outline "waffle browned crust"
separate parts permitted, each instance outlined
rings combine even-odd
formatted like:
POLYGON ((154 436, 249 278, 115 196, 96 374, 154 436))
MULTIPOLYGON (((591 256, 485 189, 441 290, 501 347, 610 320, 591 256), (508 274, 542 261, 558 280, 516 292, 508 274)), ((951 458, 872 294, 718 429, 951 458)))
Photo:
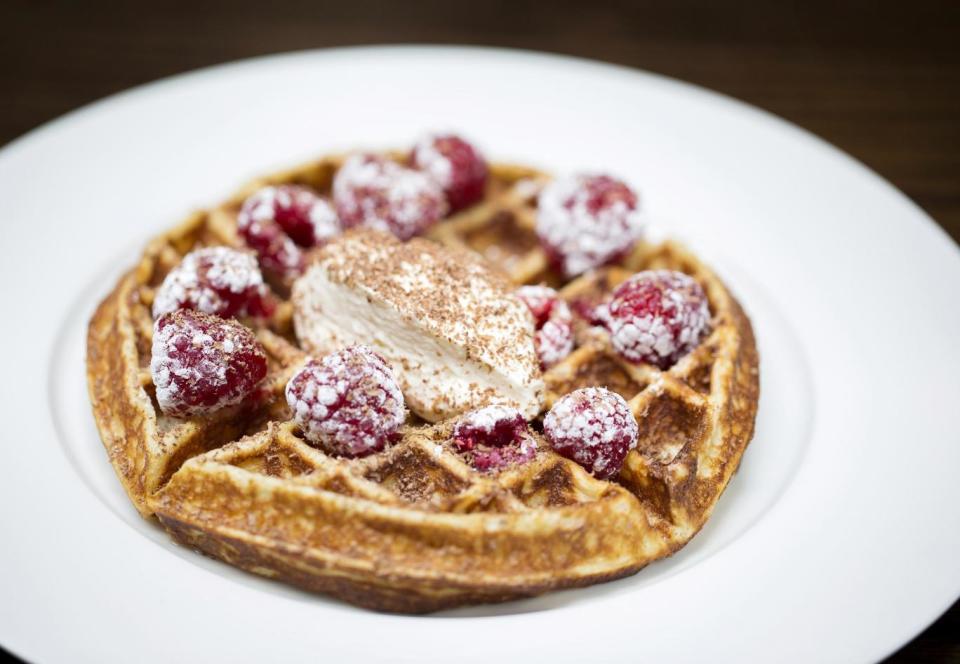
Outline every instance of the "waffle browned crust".
MULTIPOLYGON (((255 404, 227 409, 210 418, 180 420, 162 415, 153 396, 149 369, 152 294, 167 272, 194 247, 223 244, 239 246, 234 217, 245 196, 266 183, 299 183, 327 193, 341 157, 331 157, 251 183, 219 208, 195 215, 149 244, 136 268, 124 276, 94 314, 88 333, 88 382, 95 417, 111 461, 130 498, 144 517, 156 516, 177 542, 249 571, 383 611, 424 612, 466 604, 501 601, 626 576, 682 547, 703 525, 736 468, 753 431, 758 395, 758 360, 750 322, 722 282, 694 256, 676 244, 641 245, 621 263, 566 282, 551 271, 533 233, 535 195, 547 176, 527 168, 495 165, 485 201, 436 226, 433 240, 478 251, 517 283, 551 283, 571 302, 598 299, 634 272, 649 268, 674 268, 694 276, 705 288, 713 314, 710 333, 698 348, 667 371, 623 362, 594 328, 580 326, 577 351, 545 373, 548 406, 579 386, 604 385, 626 397, 640 425, 639 443, 614 481, 597 480, 576 464, 553 453, 541 437, 535 461, 494 474, 479 473, 463 462, 449 445, 450 421, 431 426, 410 421, 399 443, 366 459, 335 459, 306 443, 289 417, 282 386, 305 358, 291 332, 289 303, 283 302, 273 320, 256 331, 270 358, 262 396, 255 404)), ((274 291, 286 298, 290 283, 274 283, 274 291)))

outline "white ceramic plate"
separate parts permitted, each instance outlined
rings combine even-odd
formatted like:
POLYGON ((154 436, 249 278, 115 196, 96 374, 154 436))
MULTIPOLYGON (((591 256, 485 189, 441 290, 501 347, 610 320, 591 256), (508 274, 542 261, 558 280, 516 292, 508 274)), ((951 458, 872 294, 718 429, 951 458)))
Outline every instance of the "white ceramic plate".
POLYGON ((887 655, 933 620, 960 593, 960 441, 954 412, 960 402, 959 251, 920 209, 862 165, 791 125, 725 97, 637 71, 558 57, 472 49, 376 48, 293 54, 218 67, 152 84, 87 107, 31 133, 0 152, 2 331, 0 387, 4 447, 0 475, 0 644, 34 661, 405 661, 517 659, 563 661, 647 660, 868 661, 887 655), (375 614, 254 577, 174 546, 159 529, 137 517, 110 469, 89 413, 83 370, 85 324, 93 308, 146 240, 196 207, 214 203, 251 176, 337 149, 407 146, 424 129, 462 130, 495 159, 523 161, 555 171, 602 168, 637 184, 651 218, 691 245, 727 279, 753 318, 762 355, 762 396, 756 437, 707 528, 679 554, 618 582, 508 604, 416 618, 375 614))

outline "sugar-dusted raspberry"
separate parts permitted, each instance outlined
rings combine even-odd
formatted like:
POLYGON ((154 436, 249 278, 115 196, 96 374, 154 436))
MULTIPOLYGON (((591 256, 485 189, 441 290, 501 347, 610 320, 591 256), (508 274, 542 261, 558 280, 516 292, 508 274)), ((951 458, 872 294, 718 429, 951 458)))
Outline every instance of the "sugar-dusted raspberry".
POLYGON ((441 186, 424 173, 405 167, 378 155, 358 154, 347 159, 334 177, 333 191, 336 210, 344 227, 364 226, 390 232, 403 241, 425 231, 445 215, 448 208, 441 186))
POLYGON ((528 285, 519 287, 514 294, 528 307, 535 321, 535 325, 538 329, 550 319, 555 310, 559 310, 567 305, 560 298, 556 290, 547 286, 539 285, 528 285))
POLYGON ((241 402, 252 394, 267 372, 267 358, 262 346, 250 330, 237 322, 194 310, 185 309, 163 314, 155 323, 152 344, 151 373, 158 403, 164 413, 178 417, 204 415, 241 402))
POLYGON ((608 314, 608 308, 606 302, 598 302, 591 298, 582 298, 573 299, 570 305, 571 310, 579 317, 592 326, 601 326, 605 324, 608 314))
POLYGON ((692 278, 684 273, 666 270, 639 272, 616 288, 608 305, 605 324, 610 333, 612 345, 618 353, 631 362, 645 362, 666 369, 699 344, 708 327, 710 314, 707 298, 701 286, 692 278))
POLYGON ((267 317, 274 311, 275 303, 264 282, 256 260, 251 254, 222 246, 198 249, 188 254, 166 277, 155 295, 153 306, 153 318, 180 309, 192 309, 224 317, 241 316, 267 317))
POLYGON ((330 204, 307 187, 296 185, 265 186, 246 199, 238 215, 238 226, 242 234, 251 231, 255 233, 257 224, 275 222, 298 246, 311 247, 323 242, 338 234, 339 224, 335 212, 330 204))
POLYGON ((555 365, 572 353, 574 345, 574 335, 571 320, 552 319, 546 322, 541 329, 535 333, 535 343, 541 363, 541 367, 544 371, 555 365))
POLYGON ((642 228, 637 195, 624 183, 605 175, 581 175, 555 180, 545 187, 539 196, 536 229, 537 234, 552 263, 569 278, 588 270, 617 260, 629 252, 640 236, 642 228))
POLYGON ((483 197, 488 177, 487 163, 474 146, 456 135, 433 135, 423 137, 415 146, 410 157, 410 164, 429 175, 438 182, 443 189, 451 212, 455 212, 476 203, 483 197))
POLYGON ((294 419, 302 429, 306 438, 331 453, 349 457, 363 456, 383 449, 386 443, 396 439, 406 414, 403 397, 392 370, 383 358, 367 346, 356 345, 318 359, 311 359, 286 385, 286 398, 293 412, 294 419))
POLYGON ((534 338, 542 369, 547 369, 562 360, 574 350, 574 335, 570 308, 554 289, 546 286, 521 286, 515 293, 529 308, 534 318, 536 330, 534 338))
POLYGON ((297 276, 302 270, 304 262, 301 247, 309 248, 322 243, 340 233, 340 224, 331 204, 308 188, 295 185, 264 186, 246 199, 237 217, 238 230, 248 246, 256 251, 261 264, 267 269, 284 276, 297 276))
POLYGON ((536 455, 536 440, 528 433, 526 420, 516 408, 499 405, 492 405, 471 411, 460 418, 455 425, 453 431, 453 444, 474 468, 481 471, 497 470, 512 465, 528 461, 536 455))
POLYGON ((544 433, 551 446, 560 454, 576 462, 599 478, 608 479, 618 474, 629 450, 636 446, 638 434, 638 425, 626 401, 620 395, 603 388, 591 387, 577 390, 561 398, 544 417, 544 433))

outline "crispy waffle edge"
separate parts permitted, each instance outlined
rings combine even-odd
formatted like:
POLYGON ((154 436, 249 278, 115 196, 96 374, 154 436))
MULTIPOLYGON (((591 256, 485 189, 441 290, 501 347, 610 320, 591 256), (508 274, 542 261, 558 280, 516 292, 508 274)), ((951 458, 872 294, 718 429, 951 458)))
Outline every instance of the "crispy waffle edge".
MULTIPOLYGON (((87 365, 88 386, 95 419, 109 459, 129 497, 143 517, 156 516, 176 542, 245 570, 376 610, 417 614, 469 604, 498 602, 537 595, 550 590, 585 586, 633 574, 651 562, 675 552, 700 530, 736 469, 753 432, 759 394, 758 357, 750 320, 720 280, 679 246, 673 251, 691 263, 712 288, 712 302, 721 304, 723 326, 704 404, 714 416, 696 444, 685 446, 670 463, 661 464, 633 451, 618 484, 595 481, 569 461, 557 459, 553 467, 565 491, 574 492, 570 477, 610 487, 597 489, 599 498, 557 506, 533 506, 513 512, 452 513, 400 501, 387 505, 345 492, 337 483, 321 486, 283 478, 246 477, 239 468, 218 461, 219 444, 172 453, 162 448, 151 401, 142 384, 142 364, 130 310, 143 275, 127 272, 96 310, 88 328, 87 365), (707 439, 714 442, 708 454, 701 448, 707 439), (701 467, 710 471, 700 479, 701 467)), ((307 170, 328 178, 339 158, 331 158, 266 180, 295 181, 307 170)), ((493 171, 527 177, 537 173, 521 167, 495 166, 493 171)), ((241 438, 239 430, 220 432, 217 441, 241 438)))

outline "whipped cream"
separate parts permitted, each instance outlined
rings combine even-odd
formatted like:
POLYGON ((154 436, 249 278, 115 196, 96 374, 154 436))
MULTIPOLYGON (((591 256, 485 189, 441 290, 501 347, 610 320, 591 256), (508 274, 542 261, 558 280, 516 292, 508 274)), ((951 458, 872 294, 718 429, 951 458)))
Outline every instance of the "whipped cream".
POLYGON ((512 286, 468 252, 447 249, 420 238, 403 244, 384 232, 362 230, 350 232, 325 246, 293 287, 294 327, 301 344, 312 354, 325 354, 356 343, 372 346, 392 365, 409 408, 428 421, 438 421, 493 403, 515 407, 528 419, 535 417, 542 407, 544 387, 534 343, 534 323, 524 304, 512 295, 512 286))

